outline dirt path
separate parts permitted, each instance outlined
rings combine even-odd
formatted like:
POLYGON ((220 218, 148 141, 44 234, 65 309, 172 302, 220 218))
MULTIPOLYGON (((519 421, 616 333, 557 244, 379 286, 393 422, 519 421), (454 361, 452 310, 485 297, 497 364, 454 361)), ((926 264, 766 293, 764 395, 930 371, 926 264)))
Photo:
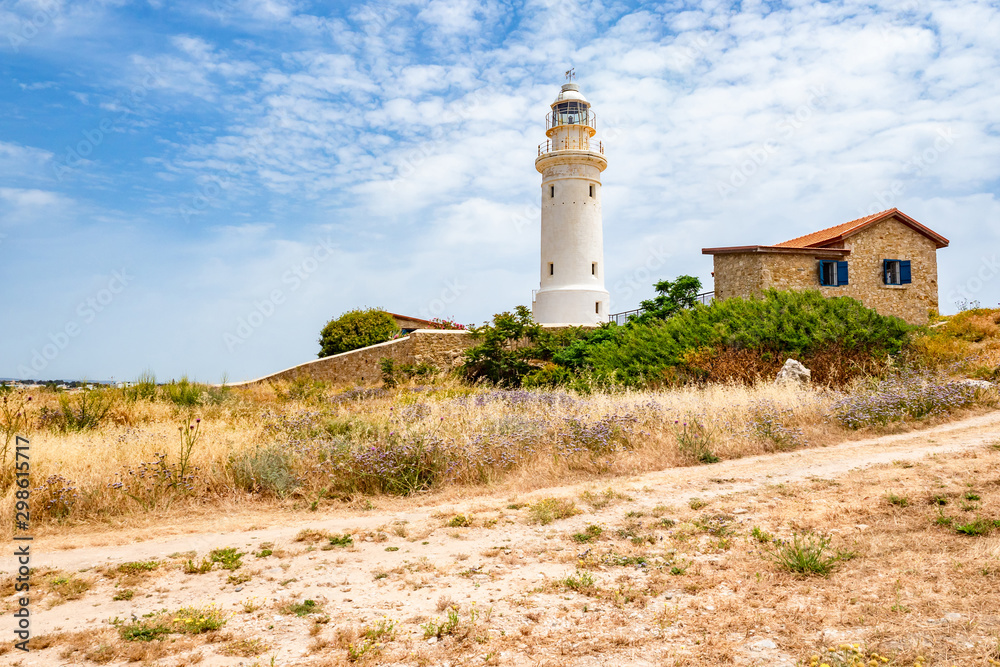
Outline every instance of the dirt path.
MULTIPOLYGON (((395 639, 376 633, 366 650, 363 638, 355 637, 352 646, 377 664, 666 664, 664 655, 682 656, 692 648, 679 623, 653 622, 655 609, 622 606, 606 597, 574 598, 573 591, 552 583, 564 580, 591 551, 568 537, 590 525, 628 525, 628 517, 680 516, 691 498, 736 502, 737 523, 752 521, 771 487, 819 479, 838 479, 857 469, 979 450, 1000 439, 1000 411, 929 429, 815 449, 752 457, 705 466, 668 470, 614 481, 610 493, 607 482, 546 489, 519 497, 519 504, 489 496, 406 511, 369 513, 365 516, 315 517, 290 525, 235 532, 203 532, 125 545, 66 549, 53 537, 34 542, 32 566, 67 572, 91 585, 77 600, 60 592, 56 583, 35 604, 32 635, 53 637, 51 647, 24 655, 17 651, 0 655, 0 660, 22 665, 91 664, 84 656, 113 665, 139 659, 158 664, 251 665, 332 664, 345 660, 353 626, 359 630, 387 616, 396 623, 395 639), (229 618, 222 633, 215 633, 209 645, 181 634, 176 642, 121 642, 109 619, 135 620, 155 611, 216 604, 229 618), (528 504, 545 497, 574 499, 582 513, 544 526, 529 522, 528 504), (198 564, 211 550, 229 547, 245 552, 239 568, 191 575, 182 568, 186 560, 198 564), (421 624, 444 618, 451 607, 458 609, 458 628, 427 639, 421 624), (156 571, 118 574, 117 565, 137 561, 158 561, 156 571), (282 612, 282 604, 314 600, 314 613, 301 616, 282 612), (320 534, 352 536, 351 546, 336 547, 320 534), (655 638, 655 652, 646 641, 636 644, 635 632, 655 638), (586 647, 599 636, 607 651, 586 647), (315 531, 315 540, 300 538, 305 528, 315 531), (580 497, 589 490, 594 501, 588 506, 580 497), (130 599, 113 599, 130 590, 130 599)), ((793 665, 796 659, 768 637, 755 642, 752 630, 741 639, 731 638, 741 664, 793 665)), ((646 597, 658 597, 661 616, 664 608, 691 609, 698 592, 686 592, 678 576, 646 597)), ((691 558, 711 566, 720 557, 693 551, 691 558)), ((11 559, 5 557, 4 574, 13 572, 11 559)), ((618 549, 623 553, 637 544, 635 539, 618 549)), ((636 576, 653 576, 644 564, 636 576)), ((604 564, 594 572, 612 574, 604 564)))

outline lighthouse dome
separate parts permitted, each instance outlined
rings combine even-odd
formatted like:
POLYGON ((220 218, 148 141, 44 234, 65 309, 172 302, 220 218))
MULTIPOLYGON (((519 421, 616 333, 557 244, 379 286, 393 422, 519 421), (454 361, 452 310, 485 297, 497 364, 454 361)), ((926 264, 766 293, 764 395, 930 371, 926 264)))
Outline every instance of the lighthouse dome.
POLYGON ((578 84, 574 83, 567 83, 562 85, 561 90, 553 104, 554 105, 560 102, 567 101, 579 101, 588 104, 588 103, 584 95, 580 93, 578 84))

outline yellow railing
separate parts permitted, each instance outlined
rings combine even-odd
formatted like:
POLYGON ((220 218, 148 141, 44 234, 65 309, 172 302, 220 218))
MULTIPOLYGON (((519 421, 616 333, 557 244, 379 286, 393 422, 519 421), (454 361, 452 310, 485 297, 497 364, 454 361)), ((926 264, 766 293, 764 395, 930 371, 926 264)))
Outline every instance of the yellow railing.
POLYGON ((580 141, 557 141, 547 140, 538 145, 538 156, 553 152, 567 150, 592 151, 604 154, 603 143, 600 141, 592 141, 588 140, 580 141))

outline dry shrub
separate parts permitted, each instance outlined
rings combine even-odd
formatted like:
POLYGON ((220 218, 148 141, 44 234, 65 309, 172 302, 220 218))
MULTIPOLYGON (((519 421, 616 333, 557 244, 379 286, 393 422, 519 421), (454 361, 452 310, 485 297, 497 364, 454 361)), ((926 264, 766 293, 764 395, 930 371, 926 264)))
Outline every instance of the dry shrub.
MULTIPOLYGON (((685 355, 684 360, 688 373, 707 382, 754 384, 758 382, 773 380, 787 359, 787 356, 764 350, 726 348, 722 349, 704 348, 685 355)), ((800 356, 797 360, 811 370, 813 383, 839 388, 859 377, 870 375, 880 375, 885 370, 885 360, 874 358, 868 351, 847 349, 840 346, 829 346, 800 356)), ((681 381, 683 372, 668 368, 664 378, 669 382, 681 381)))
POLYGON ((970 342, 980 342, 989 338, 1000 338, 1000 311, 985 309, 973 309, 953 316, 942 329, 940 333, 970 342))

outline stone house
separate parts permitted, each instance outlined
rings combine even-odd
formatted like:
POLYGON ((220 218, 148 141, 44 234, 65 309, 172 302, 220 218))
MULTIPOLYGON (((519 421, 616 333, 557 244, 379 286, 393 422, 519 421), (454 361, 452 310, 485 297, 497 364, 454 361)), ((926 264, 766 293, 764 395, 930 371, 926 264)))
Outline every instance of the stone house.
POLYGON ((850 296, 882 314, 896 316, 912 324, 925 324, 938 307, 938 289, 936 251, 949 245, 949 240, 894 208, 774 245, 703 248, 702 253, 714 256, 715 298, 746 297, 770 288, 781 290, 818 290, 826 296, 850 296))

